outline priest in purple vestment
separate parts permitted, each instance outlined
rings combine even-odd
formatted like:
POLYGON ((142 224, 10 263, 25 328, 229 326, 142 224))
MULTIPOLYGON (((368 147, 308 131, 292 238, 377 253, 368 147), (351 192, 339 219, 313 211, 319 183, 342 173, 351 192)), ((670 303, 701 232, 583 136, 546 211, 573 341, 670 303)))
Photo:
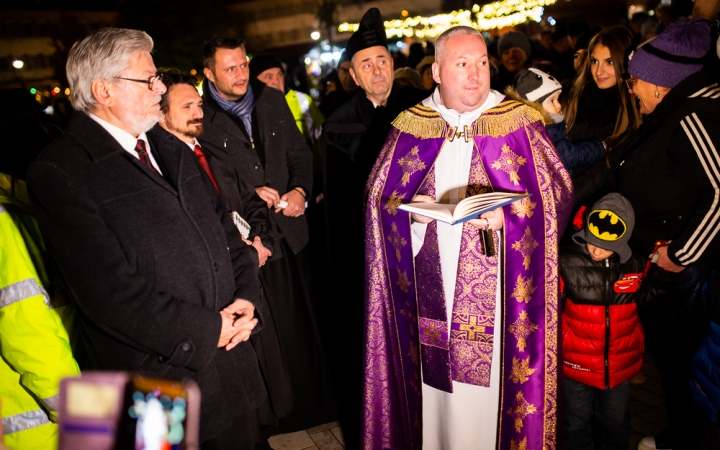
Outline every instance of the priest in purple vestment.
POLYGON ((478 30, 456 26, 438 37, 432 75, 439 86, 429 98, 398 116, 368 181, 368 200, 366 212, 366 311, 364 372, 363 449, 554 449, 556 444, 559 350, 558 241, 569 218, 572 201, 571 182, 537 112, 490 89, 490 73, 486 46, 478 30), (461 199, 484 192, 529 193, 530 197, 483 214, 481 218, 455 225, 430 220, 398 210, 400 204, 419 201, 455 204, 461 199), (494 241, 494 253, 481 244, 483 231, 494 241))

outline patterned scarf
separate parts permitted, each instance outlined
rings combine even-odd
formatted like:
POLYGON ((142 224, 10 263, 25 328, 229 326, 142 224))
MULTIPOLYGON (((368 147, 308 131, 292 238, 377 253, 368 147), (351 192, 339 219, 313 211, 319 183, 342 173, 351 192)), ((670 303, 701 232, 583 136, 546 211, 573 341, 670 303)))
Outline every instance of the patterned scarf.
POLYGON ((254 95, 251 86, 248 84, 246 95, 238 101, 231 101, 223 98, 217 91, 213 83, 209 79, 208 81, 209 91, 211 96, 226 113, 233 115, 241 119, 245 126, 248 136, 252 137, 252 120, 251 115, 254 104, 254 95))

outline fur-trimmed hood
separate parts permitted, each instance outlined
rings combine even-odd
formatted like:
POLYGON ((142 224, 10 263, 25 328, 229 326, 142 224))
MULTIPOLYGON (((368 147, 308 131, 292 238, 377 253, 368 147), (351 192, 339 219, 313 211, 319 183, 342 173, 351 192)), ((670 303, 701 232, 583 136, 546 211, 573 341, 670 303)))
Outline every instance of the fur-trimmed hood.
POLYGON ((532 102, 524 98, 518 93, 516 89, 511 86, 509 86, 505 89, 504 94, 509 98, 525 104, 540 112, 543 118, 543 123, 545 126, 555 124, 551 117, 549 113, 544 109, 541 103, 537 102, 532 102))

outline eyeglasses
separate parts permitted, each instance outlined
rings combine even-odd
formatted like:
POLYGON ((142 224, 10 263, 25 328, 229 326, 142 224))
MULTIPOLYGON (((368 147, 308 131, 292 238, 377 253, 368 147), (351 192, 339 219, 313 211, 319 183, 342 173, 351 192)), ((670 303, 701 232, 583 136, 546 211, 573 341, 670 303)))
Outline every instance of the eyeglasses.
POLYGON ((629 90, 632 90, 633 86, 640 80, 636 77, 629 74, 630 73, 626 73, 621 75, 626 85, 629 90))
POLYGON ((139 79, 135 79, 120 77, 114 77, 117 79, 147 84, 150 90, 153 91, 159 87, 159 82, 161 82, 164 74, 159 74, 150 77, 146 80, 139 79))

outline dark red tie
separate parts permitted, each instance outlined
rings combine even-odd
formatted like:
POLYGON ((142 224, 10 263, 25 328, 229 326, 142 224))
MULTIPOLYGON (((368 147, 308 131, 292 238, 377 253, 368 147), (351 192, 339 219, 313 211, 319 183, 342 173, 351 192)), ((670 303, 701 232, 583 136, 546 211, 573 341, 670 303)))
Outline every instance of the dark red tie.
POLYGON ((219 188, 217 182, 205 156, 203 151, 200 146, 196 144, 193 150, 199 162, 204 169, 207 174, 216 188, 216 189, 220 194, 219 188))
POLYGON ((148 167, 154 172, 159 174, 158 170, 154 167, 150 159, 148 152, 146 148, 145 141, 141 139, 138 139, 135 149, 137 152, 140 160, 142 164, 146 165, 148 167))

